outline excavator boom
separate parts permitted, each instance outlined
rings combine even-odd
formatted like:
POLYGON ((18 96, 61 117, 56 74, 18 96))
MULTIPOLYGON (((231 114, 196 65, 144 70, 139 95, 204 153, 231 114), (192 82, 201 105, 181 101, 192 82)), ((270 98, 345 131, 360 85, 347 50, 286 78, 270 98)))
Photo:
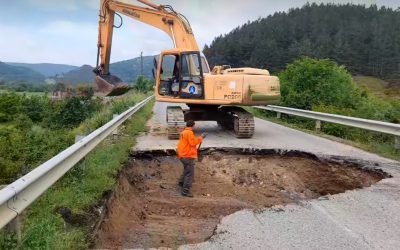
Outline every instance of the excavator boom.
POLYGON ((178 13, 170 6, 156 5, 145 0, 138 0, 139 2, 148 6, 149 8, 134 5, 112 0, 100 0, 99 24, 98 47, 98 55, 96 68, 94 72, 96 73, 96 83, 100 91, 109 96, 123 94, 129 90, 129 86, 116 76, 111 75, 109 70, 112 42, 113 30, 115 26, 114 21, 115 14, 121 14, 150 25, 163 31, 172 39, 175 48, 178 48, 195 51, 199 51, 198 46, 189 23, 184 16, 178 13))

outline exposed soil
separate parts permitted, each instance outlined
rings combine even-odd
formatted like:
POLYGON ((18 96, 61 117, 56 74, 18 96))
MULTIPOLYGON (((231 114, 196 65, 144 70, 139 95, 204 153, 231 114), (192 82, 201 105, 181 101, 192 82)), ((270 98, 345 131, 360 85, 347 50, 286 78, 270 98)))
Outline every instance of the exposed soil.
POLYGON ((330 162, 324 162, 315 158, 292 155, 281 156, 277 155, 223 155, 215 151, 213 155, 205 156, 202 161, 196 163, 195 181, 193 185, 194 198, 182 197, 177 182, 182 170, 182 164, 174 156, 163 156, 155 157, 148 155, 140 159, 132 159, 130 164, 121 175, 118 186, 108 202, 108 213, 99 230, 94 244, 95 248, 107 248, 111 249, 132 248, 169 247, 174 249, 183 244, 196 243, 207 240, 211 235, 222 217, 243 209, 258 209, 280 204, 294 203, 300 200, 311 199, 330 194, 334 194, 371 185, 384 178, 383 173, 363 170, 351 163, 342 164, 330 162))

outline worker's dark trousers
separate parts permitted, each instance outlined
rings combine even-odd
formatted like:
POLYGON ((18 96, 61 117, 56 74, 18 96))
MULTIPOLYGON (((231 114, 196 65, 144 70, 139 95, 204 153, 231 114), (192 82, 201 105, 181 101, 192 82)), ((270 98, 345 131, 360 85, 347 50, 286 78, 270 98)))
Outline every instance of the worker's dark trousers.
POLYGON ((183 184, 182 192, 185 193, 191 193, 192 184, 194 176, 194 173, 195 159, 191 158, 182 158, 180 159, 183 164, 184 169, 180 180, 183 184))

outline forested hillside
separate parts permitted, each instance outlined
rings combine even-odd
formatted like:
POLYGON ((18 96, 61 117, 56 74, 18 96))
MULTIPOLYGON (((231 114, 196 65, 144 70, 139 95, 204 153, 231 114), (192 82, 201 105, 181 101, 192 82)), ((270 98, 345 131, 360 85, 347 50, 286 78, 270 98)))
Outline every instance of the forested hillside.
POLYGON ((82 84, 93 83, 95 78, 95 74, 93 72, 93 67, 89 65, 84 65, 76 69, 70 71, 57 77, 56 80, 57 82, 61 82, 68 85, 75 85, 82 84))
POLYGON ((15 66, 9 65, 0 61, 0 82, 4 83, 9 82, 13 83, 18 82, 40 83, 44 82, 45 78, 46 77, 39 73, 28 68, 23 67, 19 66, 15 66))
POLYGON ((46 77, 51 77, 65 73, 78 68, 77 66, 63 64, 43 63, 23 63, 7 62, 8 65, 17 66, 28 68, 37 72, 45 76, 46 77))
POLYGON ((346 67, 353 74, 371 75, 383 78, 398 78, 400 74, 400 10, 393 10, 389 8, 372 6, 367 8, 359 5, 306 4, 301 8, 292 9, 287 12, 281 12, 253 22, 249 22, 225 35, 216 37, 209 47, 205 45, 204 52, 211 65, 229 64, 235 67, 248 66, 266 68, 274 72, 282 70, 285 65, 302 56, 308 56, 316 58, 329 58, 346 67))
MULTIPOLYGON (((117 76, 127 83, 131 83, 135 81, 141 74, 141 60, 140 56, 129 60, 121 61, 110 64, 110 71, 112 74, 117 76)), ((147 78, 152 78, 152 72, 154 56, 143 56, 143 75, 147 78)))
MULTIPOLYGON (((43 63, 34 64, 24 63, 4 63, 0 62, 0 85, 8 85, 7 88, 19 91, 32 91, 34 88, 39 87, 43 89, 43 86, 37 86, 39 83, 44 84, 45 78, 52 78, 59 82, 69 85, 89 84, 94 83, 95 75, 93 72, 93 67, 89 65, 84 65, 80 67, 70 65, 43 63)), ((127 83, 133 84, 141 74, 141 59, 139 57, 128 60, 121 61, 110 64, 110 72, 120 78, 127 83)), ((154 56, 143 56, 143 75, 147 78, 152 78, 152 72, 154 56)))
MULTIPOLYGON (((110 73, 117 76, 125 82, 129 84, 133 84, 137 78, 141 75, 141 61, 140 57, 139 57, 128 60, 126 60, 113 63, 110 64, 110 73)), ((95 78, 95 74, 93 72, 93 67, 89 65, 84 65, 65 74, 60 75, 57 79, 58 82, 62 82, 66 84, 70 84, 75 85, 81 84, 94 83, 95 78)), ((152 74, 151 71, 153 67, 153 62, 154 56, 143 56, 143 75, 147 78, 152 78, 152 74)))

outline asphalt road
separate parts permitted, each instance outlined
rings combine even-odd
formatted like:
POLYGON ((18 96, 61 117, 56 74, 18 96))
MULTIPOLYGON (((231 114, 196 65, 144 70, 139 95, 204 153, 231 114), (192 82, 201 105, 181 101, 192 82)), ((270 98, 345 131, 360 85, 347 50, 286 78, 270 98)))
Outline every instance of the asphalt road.
MULTIPOLYGON (((200 244, 181 246, 181 249, 396 249, 400 249, 400 163, 366 152, 356 148, 259 119, 256 119, 256 130, 252 139, 237 139, 229 132, 221 130, 214 122, 197 122, 195 132, 199 134, 205 131, 209 134, 202 146, 209 147, 256 148, 287 150, 299 150, 312 153, 322 157, 343 157, 349 159, 355 159, 368 167, 380 168, 394 177, 384 179, 371 187, 347 192, 310 201, 294 200, 293 204, 285 206, 279 206, 256 213, 252 211, 239 211, 222 219, 211 239, 200 244)), ((138 142, 133 150, 175 149, 177 141, 166 140, 166 132, 165 111, 167 104, 163 103, 156 103, 153 117, 148 124, 150 128, 148 133, 138 138, 138 142)))

